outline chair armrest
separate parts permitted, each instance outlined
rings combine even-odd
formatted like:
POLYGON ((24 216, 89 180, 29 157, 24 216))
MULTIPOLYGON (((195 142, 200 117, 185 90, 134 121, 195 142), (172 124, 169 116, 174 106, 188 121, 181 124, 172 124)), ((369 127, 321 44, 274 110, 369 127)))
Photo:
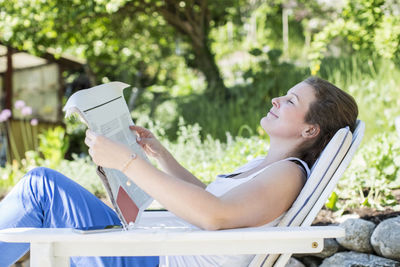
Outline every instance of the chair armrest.
POLYGON ((17 228, 0 230, 0 240, 7 242, 54 243, 55 256, 118 256, 183 255, 232 254, 287 253, 313 253, 320 252, 323 248, 323 239, 341 237, 345 235, 344 229, 337 226, 312 226, 310 227, 282 227, 260 228, 248 228, 214 231, 206 231, 198 229, 178 228, 140 228, 127 231, 90 234, 78 234, 71 229, 63 228, 58 229, 52 228, 17 228))

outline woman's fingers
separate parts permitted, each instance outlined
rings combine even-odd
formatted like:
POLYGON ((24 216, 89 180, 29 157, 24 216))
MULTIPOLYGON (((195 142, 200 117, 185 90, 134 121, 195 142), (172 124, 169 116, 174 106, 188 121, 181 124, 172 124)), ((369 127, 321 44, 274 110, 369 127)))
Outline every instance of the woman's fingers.
POLYGON ((155 138, 154 137, 151 132, 147 129, 146 128, 134 125, 128 127, 131 129, 129 130, 137 132, 136 133, 136 140, 138 144, 142 145, 142 146, 153 138, 155 138))
POLYGON ((136 142, 143 148, 147 155, 153 156, 157 156, 162 148, 161 144, 159 142, 152 133, 152 132, 145 128, 140 126, 134 125, 130 126, 129 125, 130 130, 135 131, 137 132, 136 142))
POLYGON ((87 146, 90 147, 94 144, 93 143, 97 137, 97 134, 96 134, 92 131, 88 129, 86 132, 86 136, 84 141, 87 146))
POLYGON ((138 136, 136 140, 138 144, 142 146, 143 147, 147 145, 150 145, 151 144, 151 140, 153 139, 147 138, 141 138, 138 136))
POLYGON ((145 133, 150 131, 146 129, 146 128, 135 125, 132 125, 128 127, 133 131, 135 131, 139 133, 145 133))
POLYGON ((86 132, 86 136, 90 138, 91 139, 93 139, 97 137, 98 135, 96 133, 89 129, 87 129, 86 132))
POLYGON ((91 145, 91 140, 87 137, 86 136, 84 142, 89 148, 91 145))
POLYGON ((94 155, 92 150, 90 147, 88 150, 88 154, 91 155, 89 156, 93 158, 94 155))
POLYGON ((144 129, 146 128, 136 125, 130 125, 129 128, 135 130, 140 129, 138 130, 143 129, 144 129))
POLYGON ((146 149, 150 150, 148 151, 155 155, 156 153, 157 155, 157 151, 155 151, 151 145, 147 144, 145 145, 146 147, 146 149))
POLYGON ((135 131, 139 137, 140 135, 141 139, 143 137, 153 137, 152 133, 147 129, 143 127, 134 125, 130 126, 129 125, 130 130, 135 131))

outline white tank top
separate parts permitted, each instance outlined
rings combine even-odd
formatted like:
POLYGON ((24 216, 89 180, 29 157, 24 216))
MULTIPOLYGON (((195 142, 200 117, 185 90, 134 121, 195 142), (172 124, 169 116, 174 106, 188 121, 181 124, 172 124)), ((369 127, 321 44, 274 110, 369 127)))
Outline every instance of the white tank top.
MULTIPOLYGON (((255 255, 243 255, 202 255, 168 256, 160 256, 160 262, 159 267, 211 267, 209 266, 218 267, 237 267, 248 266, 255 255)), ((218 175, 215 181, 214 181, 207 186, 206 190, 217 197, 221 196, 232 189, 252 179, 271 165, 269 165, 246 177, 240 178, 226 178, 227 175, 238 174, 247 171, 259 165, 264 159, 264 157, 259 157, 236 169, 233 173, 228 174, 218 175)), ((306 177, 308 178, 310 174, 310 170, 305 162, 297 158, 290 157, 280 161, 285 161, 287 160, 300 162, 304 168, 302 168, 306 173, 306 177)), ((285 213, 275 219, 276 220, 259 227, 271 227, 277 225, 285 213)))

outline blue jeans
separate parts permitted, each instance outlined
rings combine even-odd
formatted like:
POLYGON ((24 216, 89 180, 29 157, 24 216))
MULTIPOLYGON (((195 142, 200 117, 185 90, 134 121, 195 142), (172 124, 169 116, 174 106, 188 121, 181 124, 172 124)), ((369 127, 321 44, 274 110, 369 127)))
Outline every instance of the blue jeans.
MULTIPOLYGON (((27 174, 0 203, 0 229, 19 227, 56 228, 73 228, 100 225, 121 224, 117 214, 100 200, 78 184, 59 173, 53 170, 45 168, 36 168, 27 174)), ((71 257, 71 266, 111 266, 122 267, 126 266, 133 267, 153 267, 158 265, 159 261, 159 257, 71 257)), ((12 264, 16 261, 29 250, 29 243, 12 243, 0 242, 0 267, 6 267, 12 264)))

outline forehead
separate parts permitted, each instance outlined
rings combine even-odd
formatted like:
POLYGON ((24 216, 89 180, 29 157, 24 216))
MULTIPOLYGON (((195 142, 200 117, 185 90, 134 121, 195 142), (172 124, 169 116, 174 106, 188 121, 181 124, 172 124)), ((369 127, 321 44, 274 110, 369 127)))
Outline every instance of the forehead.
POLYGON ((313 102, 316 98, 315 96, 315 92, 314 88, 310 85, 304 82, 300 82, 288 90, 288 94, 294 93, 297 97, 298 95, 299 101, 309 103, 313 102))

